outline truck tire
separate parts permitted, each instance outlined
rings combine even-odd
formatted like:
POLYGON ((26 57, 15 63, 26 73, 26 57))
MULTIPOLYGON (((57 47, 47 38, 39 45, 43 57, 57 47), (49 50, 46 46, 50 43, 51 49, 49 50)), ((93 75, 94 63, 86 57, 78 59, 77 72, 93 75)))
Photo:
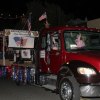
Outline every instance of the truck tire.
POLYGON ((80 100, 80 92, 79 85, 75 79, 74 77, 66 77, 68 78, 63 78, 60 83, 59 92, 59 93, 61 100, 80 100))

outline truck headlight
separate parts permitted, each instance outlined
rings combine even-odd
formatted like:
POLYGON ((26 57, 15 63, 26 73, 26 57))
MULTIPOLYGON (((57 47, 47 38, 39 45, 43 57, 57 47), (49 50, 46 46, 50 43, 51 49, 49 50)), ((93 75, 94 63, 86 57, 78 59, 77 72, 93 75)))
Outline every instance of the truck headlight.
POLYGON ((96 74, 95 70, 91 68, 80 67, 78 68, 77 69, 78 73, 84 75, 89 75, 87 76, 92 75, 96 75, 96 74))

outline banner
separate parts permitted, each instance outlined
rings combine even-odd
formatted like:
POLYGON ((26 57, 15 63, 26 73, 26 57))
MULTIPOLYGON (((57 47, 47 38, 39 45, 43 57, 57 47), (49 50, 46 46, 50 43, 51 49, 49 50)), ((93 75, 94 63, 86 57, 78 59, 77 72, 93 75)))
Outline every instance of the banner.
POLYGON ((38 37, 38 32, 34 31, 34 35, 33 32, 31 32, 31 35, 28 34, 28 31, 22 31, 22 30, 10 30, 10 34, 9 35, 8 47, 12 47, 12 48, 34 48, 34 39, 35 37, 38 37), (37 34, 36 33, 37 33, 37 34), (36 36, 37 35, 37 36, 36 36))

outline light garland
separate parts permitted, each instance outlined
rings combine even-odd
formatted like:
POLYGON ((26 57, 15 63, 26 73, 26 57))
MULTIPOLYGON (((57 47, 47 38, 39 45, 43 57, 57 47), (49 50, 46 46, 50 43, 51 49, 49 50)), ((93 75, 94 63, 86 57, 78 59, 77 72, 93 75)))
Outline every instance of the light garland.
POLYGON ((5 20, 6 20, 10 19, 8 20, 12 19, 10 20, 19 19, 27 16, 24 15, 26 14, 18 15, 20 16, 16 15, 14 16, 16 17, 11 16, 11 14, 5 15, 5 17, 3 13, 0 14, 0 19, 5 20))

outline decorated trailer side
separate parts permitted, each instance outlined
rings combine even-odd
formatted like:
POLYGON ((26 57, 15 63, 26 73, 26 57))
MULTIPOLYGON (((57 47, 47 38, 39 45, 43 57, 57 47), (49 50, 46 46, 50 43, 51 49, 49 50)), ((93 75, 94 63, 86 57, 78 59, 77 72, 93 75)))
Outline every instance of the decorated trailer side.
POLYGON ((38 35, 38 31, 30 31, 30 32, 26 30, 15 30, 7 29, 5 30, 5 34, 4 36, 8 38, 7 45, 7 50, 5 52, 8 50, 8 51, 12 51, 13 56, 12 60, 13 62, 11 63, 15 63, 20 64, 22 60, 22 64, 25 65, 26 63, 30 64, 28 63, 32 64, 33 58, 34 45, 34 41, 37 36, 38 38, 39 33, 38 35))

